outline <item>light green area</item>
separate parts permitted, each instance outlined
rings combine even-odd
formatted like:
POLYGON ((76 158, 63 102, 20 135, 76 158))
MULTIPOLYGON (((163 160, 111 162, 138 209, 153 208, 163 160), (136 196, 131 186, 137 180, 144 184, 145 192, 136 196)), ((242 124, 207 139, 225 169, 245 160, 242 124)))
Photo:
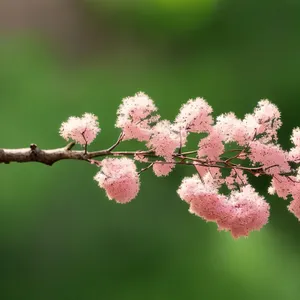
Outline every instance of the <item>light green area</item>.
MULTIPOLYGON (((299 276, 300 272, 300 223, 285 209, 289 202, 266 195, 272 207, 270 223, 259 232, 252 233, 248 239, 233 240, 228 233, 218 232, 215 224, 207 223, 188 213, 188 206, 175 194, 181 179, 194 171, 180 166, 168 178, 155 178, 151 171, 143 174, 141 191, 136 199, 127 205, 120 205, 108 200, 92 179, 98 169, 83 162, 58 162, 52 167, 35 164, 0 165, 0 221, 1 299, 59 300, 138 299, 148 300, 215 299, 245 300, 262 299, 295 300, 300 298, 299 276)), ((57 135, 60 124, 70 116, 90 112, 98 115, 102 131, 90 150, 105 148, 113 143, 119 134, 114 127, 116 111, 122 98, 141 90, 150 95, 155 101, 163 118, 173 119, 181 104, 191 98, 202 96, 213 106, 216 115, 228 111, 235 111, 239 117, 251 111, 261 98, 268 98, 279 106, 282 113, 283 127, 280 131, 280 140, 285 148, 290 146, 289 136, 293 127, 299 126, 300 92, 299 84, 300 72, 300 4, 296 1, 260 1, 224 1, 213 14, 210 23, 185 37, 171 33, 160 41, 161 52, 141 53, 140 45, 131 44, 132 52, 127 50, 123 57, 103 54, 89 62, 71 65, 57 57, 44 40, 23 37, 0 39, 0 92, 1 148, 27 147, 32 142, 43 148, 63 147, 64 141, 57 135)), ((266 194, 268 181, 255 179, 254 183, 260 193, 266 194)), ((148 25, 150 45, 154 44, 157 27, 148 25)), ((127 142, 119 149, 128 149, 138 145, 127 142)), ((195 135, 191 142, 196 145, 198 141, 195 135)), ((118 26, 112 19, 110 26, 118 26)), ((149 36, 140 37, 144 42, 149 36)))

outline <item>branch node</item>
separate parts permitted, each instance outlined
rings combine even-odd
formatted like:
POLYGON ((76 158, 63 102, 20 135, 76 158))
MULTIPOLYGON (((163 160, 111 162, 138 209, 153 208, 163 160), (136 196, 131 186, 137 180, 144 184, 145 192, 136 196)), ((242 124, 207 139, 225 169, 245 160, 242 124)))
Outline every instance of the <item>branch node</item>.
POLYGON ((36 151, 37 147, 37 145, 33 143, 29 145, 31 146, 30 147, 31 151, 34 151, 32 152, 36 151))

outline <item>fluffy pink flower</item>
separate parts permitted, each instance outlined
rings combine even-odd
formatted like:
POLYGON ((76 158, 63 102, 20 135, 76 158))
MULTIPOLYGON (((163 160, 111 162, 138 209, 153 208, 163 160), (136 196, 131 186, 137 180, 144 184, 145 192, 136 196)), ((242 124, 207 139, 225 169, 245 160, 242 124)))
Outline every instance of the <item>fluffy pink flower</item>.
POLYGON ((185 129, 189 132, 194 132, 198 133, 203 132, 209 132, 213 123, 213 119, 211 115, 213 109, 208 104, 203 98, 190 99, 186 104, 181 106, 180 112, 177 116, 174 123, 177 123, 180 127, 185 129))
POLYGON ((201 139, 198 145, 199 148, 198 153, 198 158, 207 157, 210 161, 214 161, 218 160, 219 156, 224 152, 224 146, 222 140, 221 134, 217 131, 216 130, 212 130, 206 138, 201 139))
POLYGON ((265 143, 275 140, 277 140, 277 132, 281 125, 280 114, 278 108, 267 100, 261 100, 255 109, 253 114, 246 114, 243 120, 237 119, 233 113, 229 113, 221 115, 217 117, 217 121, 215 126, 216 130, 220 132, 223 136, 223 140, 226 142, 230 142, 234 141, 243 146, 252 141, 256 137, 260 142, 265 143))
POLYGON ((295 198, 297 199, 293 199, 288 207, 288 210, 296 216, 299 221, 300 221, 300 197, 295 198))
POLYGON ((180 198, 189 203, 190 205, 189 211, 192 213, 197 215, 207 221, 215 221, 219 219, 224 213, 227 208, 225 204, 226 202, 226 196, 220 195, 215 187, 207 182, 206 184, 202 182, 196 174, 192 177, 184 178, 177 192, 178 192, 180 198))
MULTIPOLYGON (((172 157, 176 149, 180 147, 180 142, 185 143, 185 137, 180 137, 180 134, 174 126, 173 124, 166 120, 162 120, 154 126, 152 130, 152 134, 147 146, 155 151, 156 155, 164 157, 167 161, 172 160, 172 157)), ((184 144, 181 145, 184 146, 184 144)))
POLYGON ((206 184, 210 184, 211 185, 215 188, 219 189, 224 182, 224 179, 222 178, 222 174, 220 170, 220 168, 214 167, 207 167, 197 164, 197 162, 194 162, 194 165, 197 171, 199 176, 201 176, 202 180, 204 180, 206 184))
POLYGON ((255 230, 259 230, 268 222, 270 206, 250 185, 248 185, 241 188, 241 191, 233 191, 230 196, 228 200, 227 207, 228 208, 223 216, 217 220, 218 225, 220 230, 229 230, 234 238, 238 238, 244 236, 248 236, 251 231, 255 230))
POLYGON ((290 167, 288 163, 288 153, 282 150, 279 146, 270 144, 266 145, 258 141, 254 141, 249 143, 251 153, 249 155, 250 160, 256 163, 260 163, 267 174, 273 175, 277 174, 281 172, 290 172, 290 167))
POLYGON ((288 210, 295 215, 298 219, 300 222, 300 187, 299 168, 298 171, 298 175, 297 177, 293 176, 288 177, 282 176, 277 176, 272 179, 272 184, 271 186, 278 196, 287 199, 287 195, 291 195, 293 200, 291 201, 289 207, 288 205, 288 210))
POLYGON ((89 144, 95 139, 97 135, 100 131, 99 124, 97 120, 98 118, 94 115, 90 113, 86 113, 81 117, 71 117, 65 122, 61 124, 60 130, 60 134, 63 138, 67 140, 71 139, 78 143, 82 145, 89 144))
POLYGON ((300 221, 300 186, 299 188, 300 183, 298 183, 296 187, 297 188, 293 190, 293 199, 288 207, 288 210, 296 216, 299 221, 300 221))
POLYGON ((294 178, 290 178, 290 179, 286 176, 277 175, 272 178, 271 185, 268 190, 269 193, 272 194, 276 193, 280 198, 287 199, 287 196, 290 195, 295 187, 295 185, 294 178))
POLYGON ((160 177, 161 176, 165 176, 169 175, 169 174, 175 166, 175 164, 171 163, 155 162, 153 165, 153 172, 154 172, 156 176, 160 177))
POLYGON ((236 142, 240 145, 244 145, 248 142, 253 139, 254 134, 254 130, 249 128, 253 125, 248 123, 250 122, 244 121, 243 121, 237 118, 234 113, 226 113, 228 114, 223 114, 217 117, 217 121, 214 127, 214 130, 218 132, 222 138, 223 141, 227 143, 232 142, 236 142))
POLYGON ((227 186, 230 190, 234 189, 238 186, 242 186, 248 184, 248 180, 247 176, 242 170, 234 168, 234 169, 231 170, 230 175, 225 178, 225 182, 227 186))
POLYGON ((260 230, 268 221, 270 205, 259 195, 255 191, 250 185, 243 186, 240 191, 233 191, 228 199, 225 195, 219 194, 217 188, 209 182, 207 176, 205 176, 202 182, 196 174, 192 177, 184 178, 177 192, 181 198, 190 204, 190 212, 195 214, 207 221, 213 221, 217 223, 220 230, 225 230, 230 231, 234 238, 238 238, 242 236, 248 236, 250 231, 260 230))
POLYGON ((259 125, 258 121, 253 114, 247 114, 243 117, 245 118, 242 120, 243 129, 245 133, 244 138, 245 136, 244 143, 245 144, 247 144, 249 142, 254 140, 258 133, 258 129, 260 125, 259 125))
POLYGON ((294 147, 292 148, 291 148, 288 154, 288 160, 294 162, 300 163, 300 147, 294 147))
POLYGON ((274 140, 276 141, 277 139, 277 132, 280 127, 281 127, 282 123, 280 119, 280 113, 276 105, 272 104, 269 100, 265 99, 260 101, 259 101, 257 106, 254 111, 253 115, 256 120, 258 124, 258 126, 256 129, 256 133, 259 134, 263 134, 262 141, 267 142, 274 140))
POLYGON ((222 138, 226 143, 235 141, 235 133, 236 129, 241 127, 242 125, 242 121, 238 119, 237 118, 234 113, 230 112, 231 113, 222 114, 216 118, 216 123, 214 127, 214 129, 222 135, 222 138))
POLYGON ((190 203, 195 200, 196 200, 198 196, 199 186, 201 186, 201 182, 198 176, 196 175, 191 176, 193 177, 187 177, 183 179, 181 184, 177 192, 180 198, 188 203, 190 203))
POLYGON ((219 220, 224 214, 224 212, 229 209, 228 208, 225 204, 227 199, 226 196, 216 193, 214 194, 210 192, 204 192, 200 194, 199 194, 197 198, 197 200, 191 202, 190 205, 189 212, 198 216, 202 218, 208 222, 215 221, 219 220))
POLYGON ((149 161, 148 157, 147 157, 144 155, 138 152, 137 151, 134 155, 134 159, 137 161, 142 162, 147 162, 149 161))
POLYGON ((150 137, 151 133, 151 123, 155 122, 159 119, 159 115, 151 116, 157 109, 152 99, 149 98, 145 93, 139 92, 132 97, 128 97, 123 99, 121 104, 117 112, 118 118, 117 116, 116 127, 117 127, 122 129, 124 134, 124 140, 135 139, 142 141, 148 141, 150 137))
POLYGON ((136 197, 139 191, 140 183, 138 174, 133 160, 126 158, 110 158, 102 160, 101 165, 102 167, 100 171, 96 174, 94 178, 98 183, 101 188, 104 188, 109 199, 115 199, 116 202, 121 203, 126 203, 130 201, 136 197))
POLYGON ((292 137, 291 135, 291 140, 296 147, 299 148, 300 148, 300 128, 298 127, 294 129, 293 128, 292 137))

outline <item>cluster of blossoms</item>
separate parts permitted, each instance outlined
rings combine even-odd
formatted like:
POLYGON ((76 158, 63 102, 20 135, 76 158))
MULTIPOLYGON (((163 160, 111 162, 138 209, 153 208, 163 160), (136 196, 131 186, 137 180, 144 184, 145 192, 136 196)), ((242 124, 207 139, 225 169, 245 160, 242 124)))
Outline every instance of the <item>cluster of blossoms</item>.
MULTIPOLYGON (((167 176, 177 164, 192 166, 196 172, 193 176, 184 178, 177 191, 178 195, 189 205, 189 211, 207 221, 215 222, 220 230, 229 231, 234 238, 248 236, 251 231, 260 229, 268 222, 270 207, 264 198, 255 191, 248 181, 248 175, 259 176, 269 176, 271 180, 268 192, 284 199, 291 198, 288 208, 300 221, 300 139, 300 128, 294 129, 291 138, 294 147, 289 151, 284 150, 277 144, 277 131, 281 126, 280 113, 277 107, 267 100, 261 100, 252 114, 246 114, 243 119, 237 118, 233 112, 223 114, 214 119, 211 106, 202 98, 192 99, 182 106, 179 113, 172 122, 168 120, 161 120, 154 102, 145 94, 140 92, 123 100, 117 112, 116 128, 120 128, 122 132, 116 144, 105 151, 100 151, 98 156, 119 156, 98 161, 86 159, 101 168, 94 178, 105 191, 109 199, 113 199, 119 203, 127 203, 136 197, 139 191, 141 173, 151 168, 156 176, 167 176), (145 142, 146 150, 117 152, 112 150, 122 141, 131 139, 145 142), (201 133, 198 149, 184 152, 190 133, 201 133), (148 165, 138 172, 135 162, 148 165)), ((60 133, 63 138, 73 140, 77 143, 86 146, 92 142, 100 131, 96 116, 86 113, 81 118, 71 117, 60 127, 60 133)))

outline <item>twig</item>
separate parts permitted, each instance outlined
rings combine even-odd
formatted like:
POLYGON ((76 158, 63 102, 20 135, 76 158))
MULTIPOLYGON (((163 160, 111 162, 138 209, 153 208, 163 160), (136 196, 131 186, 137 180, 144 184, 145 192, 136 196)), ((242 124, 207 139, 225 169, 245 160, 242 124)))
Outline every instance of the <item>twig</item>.
POLYGON ((137 173, 140 174, 145 171, 151 168, 154 164, 154 162, 151 163, 146 167, 142 169, 137 173))
POLYGON ((116 148, 121 142, 123 139, 125 134, 122 132, 121 132, 117 140, 111 147, 106 150, 109 152, 110 152, 116 148))

